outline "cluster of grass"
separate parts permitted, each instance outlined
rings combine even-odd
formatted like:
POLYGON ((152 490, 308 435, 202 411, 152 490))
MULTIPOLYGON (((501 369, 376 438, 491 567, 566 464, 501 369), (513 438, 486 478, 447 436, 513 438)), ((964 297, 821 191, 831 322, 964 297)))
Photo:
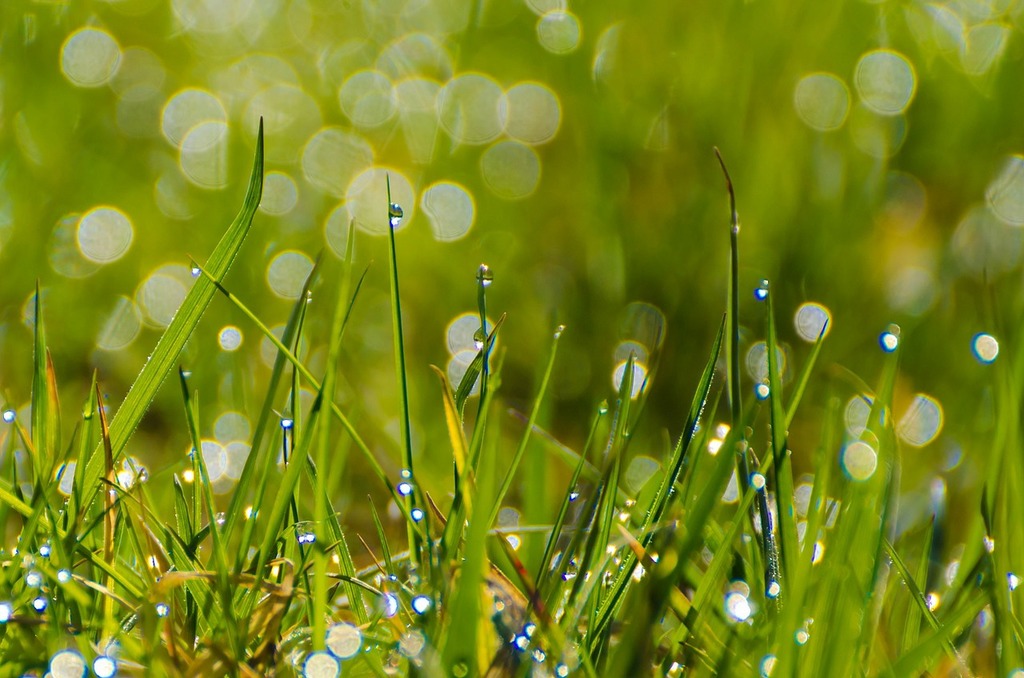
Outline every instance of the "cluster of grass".
MULTIPOLYGON (((0 478, 0 520, 20 536, 3 554, 0 594, 0 675, 233 675, 619 676, 1011 674, 1024 666, 1012 560, 1021 551, 1022 469, 1016 412, 1021 381, 1001 362, 1000 424, 981 511, 968 519, 970 539, 955 572, 936 568, 932 555, 942 525, 934 521, 897 532, 900 451, 890 410, 901 347, 896 334, 887 335, 886 360, 876 388, 862 387, 872 404, 867 428, 855 442, 844 433, 838 395, 828 401, 807 502, 797 502, 787 434, 816 366, 824 330, 785 393, 779 369, 772 294, 762 291, 769 378, 754 395, 740 384, 737 274, 739 227, 731 183, 722 163, 732 207, 729 303, 688 409, 680 413, 678 439, 664 450, 661 467, 634 493, 623 483, 635 430, 643 424, 648 388, 634 383, 630 364, 612 402, 597 403, 584 449, 551 451, 572 468, 557 511, 546 524, 498 529, 497 516, 514 485, 543 404, 563 328, 553 331, 548 361, 518 446, 506 451, 493 431, 500 406, 501 355, 492 350, 502 322, 478 336, 479 353, 458 385, 437 371, 455 482, 452 497, 433 496, 418 484, 414 466, 394 233, 388 239, 404 470, 391 478, 333 398, 345 330, 362 283, 349 258, 341 271, 324 374, 315 376, 294 354, 312 308, 307 293, 322 273, 314 270, 279 340, 221 284, 245 238, 260 199, 263 173, 263 126, 243 207, 204 266, 192 267, 198 279, 110 422, 95 380, 70 442, 61 442, 61 410, 37 294, 31 422, 22 422, 10 409, 3 415, 28 457, 20 466, 9 453, 0 478), (126 444, 210 302, 219 292, 244 313, 279 349, 240 482, 225 508, 214 497, 202 454, 192 454, 188 471, 174 477, 173 506, 157 505, 141 470, 126 466, 126 444), (381 482, 366 507, 377 528, 378 551, 349 530, 331 504, 344 465, 332 454, 343 437, 362 454, 381 482), (406 524, 406 544, 389 539, 375 504, 394 499, 406 524), (526 565, 515 547, 531 529, 545 537, 539 568, 526 565), (851 473, 838 464, 844 443, 867 455, 868 470, 851 473), (720 498, 734 472, 741 479, 738 503, 724 504, 720 498), (300 408, 300 384, 317 392, 309 411, 300 408), (72 460, 76 460, 69 498, 58 491, 72 460), (727 413, 728 425, 715 425, 719 409, 727 413)), ((199 450, 201 400, 179 367, 184 423, 199 450)), ((478 274, 478 305, 483 328, 491 275, 484 265, 478 274)), ((396 226, 402 209, 389 203, 389 217, 396 226)))

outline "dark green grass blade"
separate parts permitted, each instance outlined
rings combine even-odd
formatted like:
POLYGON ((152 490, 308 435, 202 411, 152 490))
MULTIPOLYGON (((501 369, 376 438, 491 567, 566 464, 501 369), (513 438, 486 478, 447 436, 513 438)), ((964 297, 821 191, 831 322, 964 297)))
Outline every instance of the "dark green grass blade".
MULTIPOLYGON (((407 470, 411 476, 416 477, 413 465, 408 379, 406 361, 395 233, 402 216, 400 208, 396 210, 391 201, 390 177, 387 177, 387 202, 388 240, 390 271, 390 283, 395 364, 399 393, 399 422, 401 435, 403 468, 407 470)), ((408 540, 413 563, 422 569, 423 563, 421 549, 422 544, 411 521, 407 526, 408 540)), ((411 513, 414 508, 424 506, 422 491, 415 482, 412 493, 397 500, 404 506, 407 513, 411 513)), ((425 520, 429 520, 429 511, 425 511, 425 520)))
MULTIPOLYGON (((206 276, 196 280, 148 359, 110 423, 110 443, 116 461, 130 437, 137 427, 168 373, 172 370, 179 354, 212 300, 216 290, 215 286, 206 276)), ((258 132, 253 166, 242 208, 209 257, 206 268, 215 279, 223 279, 231 267, 248 233, 262 196, 264 151, 263 144, 263 123, 261 118, 258 132)), ((102 455, 96 453, 91 459, 84 483, 85 487, 96 487, 102 472, 102 455)))
MULTIPOLYGON (((788 447, 788 424, 784 413, 782 380, 778 362, 778 343, 774 316, 773 295, 769 293, 765 300, 766 313, 768 370, 769 376, 770 435, 779 525, 778 546, 773 545, 771 532, 765 535, 768 548, 767 559, 775 558, 781 568, 780 576, 781 596, 785 595, 787 580, 791 579, 791 571, 798 554, 796 519, 793 502, 794 483, 793 478, 791 452, 788 447)), ((767 511, 766 503, 759 511, 767 511)))

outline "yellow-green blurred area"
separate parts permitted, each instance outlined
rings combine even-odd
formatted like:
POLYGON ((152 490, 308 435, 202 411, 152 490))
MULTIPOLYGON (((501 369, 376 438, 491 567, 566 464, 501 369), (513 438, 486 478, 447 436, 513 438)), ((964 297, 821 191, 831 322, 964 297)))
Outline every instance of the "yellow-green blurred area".
MULTIPOLYGON (((942 472, 956 486, 976 483, 978 462, 959 452, 991 427, 992 360, 1018 311, 1024 203, 1024 90, 1021 86, 1024 6, 1014 0, 839 2, 534 0, 127 0, 66 2, 13 0, 0 4, 0 357, 0 388, 10 407, 24 408, 31 384, 31 298, 38 279, 66 415, 72 422, 93 370, 116 407, 191 283, 189 256, 203 262, 240 205, 260 117, 265 120, 267 171, 261 210, 226 286, 279 332, 318 253, 323 252, 322 283, 314 290, 302 357, 321 373, 348 230, 355 225, 355 265, 370 268, 346 334, 339 400, 392 473, 399 467, 398 411, 387 272, 385 177, 405 214, 397 240, 417 460, 440 485, 451 473, 435 363, 457 379, 475 349, 476 270, 485 261, 495 274, 487 295, 490 320, 508 313, 499 338, 503 394, 508 406, 528 412, 556 325, 567 325, 542 425, 577 449, 601 400, 610 396, 631 350, 638 355, 641 377, 654 365, 642 435, 630 452, 659 459, 678 432, 725 307, 729 241, 727 194, 712 149, 719 146, 734 178, 739 210, 744 361, 750 399, 764 374, 764 314, 753 293, 762 279, 770 279, 789 383, 806 360, 824 319, 831 318, 820 367, 792 434, 799 468, 806 466, 828 395, 842 399, 852 436, 865 402, 857 377, 872 385, 884 354, 878 338, 893 321, 901 326, 902 371, 895 416, 907 418, 905 441, 922 463, 910 474, 942 472)), ((203 435, 225 445, 247 436, 276 352, 236 308, 218 296, 181 360, 199 391, 203 435)), ((177 388, 166 387, 128 450, 157 476, 184 468, 187 434, 177 388)), ((509 415, 506 434, 518 437, 523 422, 509 415)))

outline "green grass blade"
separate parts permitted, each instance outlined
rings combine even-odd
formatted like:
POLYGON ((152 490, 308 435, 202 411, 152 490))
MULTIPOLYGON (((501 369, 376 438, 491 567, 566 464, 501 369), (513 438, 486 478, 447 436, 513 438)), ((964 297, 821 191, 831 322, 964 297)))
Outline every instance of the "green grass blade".
MULTIPOLYGON (((182 349, 196 327, 213 298, 217 287, 204 276, 196 280, 148 359, 110 423, 110 443, 116 461, 134 432, 167 375, 173 368, 182 349)), ((253 165, 245 197, 241 209, 209 257, 206 268, 214 278, 221 279, 227 274, 247 235, 262 196, 264 152, 263 143, 263 123, 261 118, 257 139, 253 165)), ((85 479, 85 487, 95 487, 102 472, 102 455, 96 453, 91 459, 85 479)))

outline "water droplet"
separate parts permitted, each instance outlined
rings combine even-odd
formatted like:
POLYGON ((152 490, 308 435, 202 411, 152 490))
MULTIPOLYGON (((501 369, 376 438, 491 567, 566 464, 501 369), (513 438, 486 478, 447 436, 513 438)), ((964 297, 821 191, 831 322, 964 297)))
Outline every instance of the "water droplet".
POLYGON ((404 496, 408 496, 412 493, 413 489, 412 484, 407 481, 399 482, 396 488, 399 495, 404 496))
POLYGON ((773 580, 769 584, 767 588, 766 593, 767 597, 773 599, 777 598, 781 592, 781 586, 778 581, 773 580))
POLYGON ((117 663, 115 659, 107 655, 98 655, 93 663, 93 671, 97 678, 113 678, 117 672, 117 663))
POLYGON ((889 328, 879 336, 879 343, 883 351, 890 353, 896 351, 899 345, 900 337, 900 327, 894 324, 889 326, 889 328))
POLYGON ((34 570, 27 573, 25 577, 25 581, 26 585, 32 588, 38 588, 42 586, 43 582, 43 575, 39 572, 34 570))
POLYGON ((405 469, 403 468, 400 472, 400 476, 404 479, 408 480, 412 478, 412 473, 409 469, 405 469))
POLYGON ((941 596, 936 592, 929 592, 925 597, 925 601, 926 605, 930 611, 935 611, 939 606, 941 602, 941 596))
POLYGON ((332 625, 327 631, 326 642, 328 650, 339 659, 347 659, 356 655, 359 651, 362 644, 362 637, 360 628, 350 623, 340 623, 332 625))
POLYGON ((999 346, 998 342, 993 336, 986 333, 978 333, 973 337, 971 346, 972 352, 978 361, 984 364, 990 364, 997 358, 999 351, 999 346))
POLYGON ((49 543, 45 543, 40 546, 39 555, 44 558, 48 558, 51 553, 51 547, 49 543))
POLYGON ((477 280, 480 285, 484 287, 490 286, 493 282, 494 278, 493 273, 489 266, 485 263, 481 263, 478 269, 477 276, 477 280))
POLYGON ((769 678, 771 677, 777 663, 777 659, 776 655, 770 654, 763 658, 760 664, 760 674, 761 678, 769 678))
POLYGON ((1008 586, 1010 591, 1014 591, 1020 584, 1020 580, 1017 575, 1011 572, 1007 573, 1007 578, 1008 586))
POLYGON ((34 598, 32 602, 32 606, 38 613, 42 613, 46 610, 48 602, 44 596, 39 596, 34 598))
POLYGON ((190 269, 190 273, 193 278, 198 278, 201 273, 201 269, 197 264, 193 264, 190 269))
POLYGON ((72 578, 71 572, 66 569, 62 569, 57 572, 57 581, 62 584, 69 582, 72 578))
POLYGON ((805 645, 808 641, 810 637, 809 632, 805 629, 799 629, 794 635, 795 642, 799 645, 805 645))
POLYGON ((467 663, 463 661, 458 661, 452 664, 451 670, 451 674, 457 678, 463 678, 468 675, 469 671, 467 663))
POLYGON ((482 349, 487 338, 483 328, 478 328, 474 333, 473 338, 473 342, 474 348, 478 351, 482 349))
POLYGON ((298 532, 296 537, 298 544, 312 544, 316 542, 316 537, 315 533, 311 532, 298 532))
POLYGON ((576 501, 579 497, 580 495, 579 491, 578 491, 574 489, 569 493, 568 498, 570 502, 576 501))
POLYGON ((432 607, 432 601, 430 597, 422 594, 413 597, 410 603, 413 610, 418 614, 423 615, 432 607))
POLYGON ((604 415, 608 413, 609 409, 608 400, 602 400, 599 406, 598 411, 599 415, 604 415))
POLYGON ((553 335, 555 339, 559 339, 566 328, 565 324, 561 324, 557 326, 553 335))
POLYGON ((425 514, 423 510, 419 508, 413 508, 410 512, 410 516, 414 522, 421 522, 425 516, 425 514))
POLYGON ((768 279, 763 279, 758 286, 754 291, 754 296, 757 301, 763 301, 768 298, 769 292, 769 283, 768 279))
POLYGON ((389 221, 391 228, 396 229, 399 227, 404 216, 404 212, 401 206, 396 203, 391 203, 389 206, 389 221))
POLYGON ((517 634, 512 641, 512 645, 517 649, 522 652, 528 649, 530 643, 530 639, 524 634, 517 634))
POLYGON ((223 526, 226 522, 226 516, 225 512, 218 512, 215 517, 215 520, 218 526, 223 526))
POLYGON ((169 607, 166 603, 160 602, 155 605, 155 609, 157 616, 162 618, 167 617, 170 611, 169 607))
POLYGON ((758 400, 765 400, 769 397, 770 393, 770 389, 768 384, 762 383, 755 386, 755 394, 758 400))
POLYGON ((995 541, 990 535, 986 535, 983 539, 983 543, 985 550, 989 553, 993 553, 995 549, 995 541))
POLYGON ((384 616, 388 618, 394 617, 399 612, 399 599, 394 593, 386 593, 384 596, 383 610, 384 608, 384 616))
POLYGON ((570 671, 567 665, 563 663, 560 663, 556 666, 555 673, 558 678, 568 678, 570 671))
POLYGON ((757 472, 755 472, 750 474, 749 483, 750 487, 756 491, 760 491, 764 489, 766 485, 766 479, 764 475, 757 472))
POLYGON ((290 430, 294 425, 294 420, 290 418, 282 418, 280 422, 281 428, 285 430, 290 430))
POLYGON ((2 416, 4 423, 13 423, 16 417, 16 411, 12 409, 8 409, 3 412, 2 416))

